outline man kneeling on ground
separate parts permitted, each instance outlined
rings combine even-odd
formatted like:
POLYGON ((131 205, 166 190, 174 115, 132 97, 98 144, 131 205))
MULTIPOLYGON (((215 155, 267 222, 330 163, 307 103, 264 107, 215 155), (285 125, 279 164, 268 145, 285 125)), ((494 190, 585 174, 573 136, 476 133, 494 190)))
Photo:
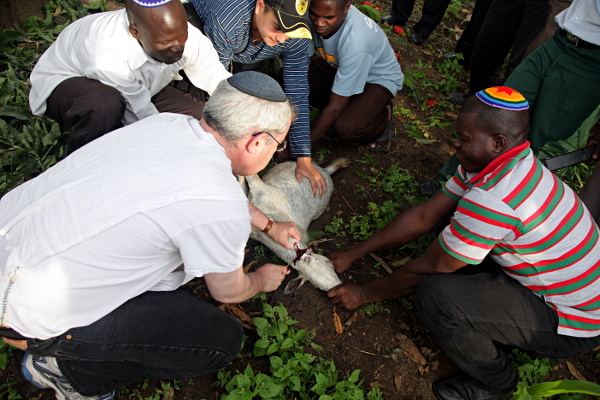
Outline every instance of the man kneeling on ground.
POLYGON ((179 70, 183 70, 194 86, 210 94, 221 80, 231 76, 220 63, 217 54, 210 41, 195 27, 188 23, 184 8, 179 0, 125 0, 126 9, 89 15, 72 23, 64 29, 53 44, 43 54, 33 69, 31 76, 30 106, 34 115, 45 114, 58 122, 63 130, 71 129, 72 133, 69 143, 70 150, 74 151, 106 133, 160 112, 174 112, 193 116, 201 120, 205 101, 168 85, 173 80, 180 80, 179 70))
POLYGON ((450 377, 434 383, 433 390, 438 399, 479 399, 494 400, 509 399, 516 386, 517 374, 497 342, 535 352, 540 356, 561 359, 586 353, 600 344, 600 256, 599 231, 589 212, 574 192, 547 169, 533 156, 526 138, 529 130, 528 103, 522 95, 508 87, 495 87, 481 91, 464 103, 457 121, 457 137, 453 142, 460 165, 454 177, 429 200, 405 212, 369 238, 344 252, 328 254, 338 273, 346 271, 354 261, 369 253, 403 245, 430 231, 447 215, 454 213, 450 223, 421 257, 402 266, 389 276, 364 285, 342 284, 330 290, 328 295, 333 303, 352 309, 366 303, 407 296, 416 292, 415 303, 423 320, 442 349, 467 375, 450 377), (481 271, 473 274, 452 274, 468 264, 481 271))
POLYGON ((294 116, 293 107, 278 83, 264 74, 246 71, 221 82, 207 103, 202 121, 181 114, 160 113, 108 134, 83 147, 47 171, 4 196, 0 202, 0 265, 3 269, 0 287, 4 303, 0 336, 26 352, 23 362, 23 375, 39 387, 54 388, 58 400, 111 399, 118 388, 140 379, 167 379, 191 377, 219 370, 229 364, 240 350, 243 335, 241 324, 211 303, 176 288, 195 277, 204 277, 212 297, 223 303, 242 302, 259 292, 276 290, 288 272, 288 267, 268 264, 251 273, 244 273, 241 267, 250 230, 250 215, 247 198, 234 175, 253 175, 264 168, 285 138, 294 116))
POLYGON ((313 39, 309 43, 309 55, 319 53, 311 58, 309 72, 310 95, 309 100, 311 105, 322 110, 320 115, 311 126, 311 142, 318 140, 330 127, 334 127, 337 134, 342 140, 352 142, 369 142, 369 148, 374 151, 384 151, 390 144, 393 106, 392 99, 402 87, 404 77, 393 50, 385 34, 376 23, 353 6, 349 0, 313 0, 310 5, 309 14, 313 39))

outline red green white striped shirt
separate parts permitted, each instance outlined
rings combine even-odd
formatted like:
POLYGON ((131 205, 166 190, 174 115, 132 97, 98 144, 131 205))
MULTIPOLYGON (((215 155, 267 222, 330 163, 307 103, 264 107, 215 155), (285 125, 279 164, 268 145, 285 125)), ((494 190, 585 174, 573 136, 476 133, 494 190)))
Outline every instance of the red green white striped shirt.
POLYGON ((574 192, 547 169, 535 158, 527 142, 494 159, 482 172, 474 174, 465 172, 460 165, 454 177, 447 182, 443 192, 459 202, 451 222, 438 237, 442 246, 451 256, 470 264, 479 264, 488 254, 499 264, 507 274, 531 290, 557 312, 559 320, 557 333, 577 337, 592 337, 600 335, 600 254, 599 231, 589 212, 574 192))

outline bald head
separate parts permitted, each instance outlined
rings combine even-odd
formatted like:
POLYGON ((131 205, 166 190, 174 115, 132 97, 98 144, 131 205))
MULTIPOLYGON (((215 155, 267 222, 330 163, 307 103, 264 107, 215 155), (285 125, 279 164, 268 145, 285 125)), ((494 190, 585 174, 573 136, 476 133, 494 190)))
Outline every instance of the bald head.
POLYGON ((506 137, 509 143, 510 148, 520 145, 526 141, 529 133, 529 115, 528 110, 510 110, 491 106, 482 102, 477 96, 472 96, 465 102, 460 111, 460 114, 467 113, 475 114, 477 123, 490 135, 502 135, 506 137))
POLYGON ((129 21, 129 30, 132 35, 149 55, 156 60, 168 64, 172 64, 180 60, 182 56, 187 38, 187 18, 184 7, 179 0, 173 0, 163 5, 155 7, 145 7, 138 4, 131 0, 126 0, 126 8, 129 21))

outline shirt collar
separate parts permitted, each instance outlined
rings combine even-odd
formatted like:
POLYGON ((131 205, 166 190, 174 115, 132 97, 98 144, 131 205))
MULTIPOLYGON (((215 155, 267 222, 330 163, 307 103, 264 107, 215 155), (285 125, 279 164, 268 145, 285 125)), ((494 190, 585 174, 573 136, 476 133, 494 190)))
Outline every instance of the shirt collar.
MULTIPOLYGON (((472 186, 478 183, 491 173, 501 167, 512 159, 517 158, 518 155, 525 150, 529 149, 530 144, 529 141, 525 141, 522 145, 517 146, 502 154, 496 158, 486 166, 483 170, 478 173, 474 174, 469 180, 469 185, 472 186)), ((524 158, 528 153, 524 153, 520 158, 524 158)))

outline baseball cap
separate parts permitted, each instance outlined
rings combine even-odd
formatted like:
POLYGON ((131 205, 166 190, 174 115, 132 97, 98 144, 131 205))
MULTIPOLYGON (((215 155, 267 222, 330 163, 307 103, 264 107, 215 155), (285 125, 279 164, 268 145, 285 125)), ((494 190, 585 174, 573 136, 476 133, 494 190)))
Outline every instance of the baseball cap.
POLYGON ((309 4, 309 0, 265 0, 266 4, 273 8, 279 22, 281 28, 284 33, 291 38, 301 38, 312 39, 311 33, 307 24, 306 15, 309 4))

